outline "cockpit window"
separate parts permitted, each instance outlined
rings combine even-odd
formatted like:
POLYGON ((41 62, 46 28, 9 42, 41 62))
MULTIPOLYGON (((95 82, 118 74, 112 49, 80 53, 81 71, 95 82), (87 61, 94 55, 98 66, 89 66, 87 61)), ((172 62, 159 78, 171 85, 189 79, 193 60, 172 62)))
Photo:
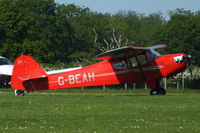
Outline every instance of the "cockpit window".
MULTIPOLYGON (((139 66, 138 65, 136 58, 137 57, 133 57, 126 59, 119 62, 114 62, 112 65, 114 69, 125 69, 135 67, 139 66)), ((145 54, 141 54, 143 55, 138 55, 137 58, 140 64, 140 65, 147 64, 147 60, 145 54)))
POLYGON ((124 62, 116 62, 118 63, 114 63, 112 64, 113 68, 118 69, 126 69, 126 66, 122 63, 124 62))
MULTIPOLYGON (((140 64, 140 65, 147 64, 147 60, 145 54, 144 54, 137 56, 138 60, 140 64)), ((135 67, 138 66, 137 60, 136 57, 133 57, 129 59, 131 64, 131 66, 135 67)))
POLYGON ((149 51, 148 52, 148 60, 151 61, 152 61, 159 57, 161 54, 156 51, 152 49, 149 51))
POLYGON ((9 59, 4 58, 0 58, 0 65, 12 65, 13 63, 8 60, 9 59))

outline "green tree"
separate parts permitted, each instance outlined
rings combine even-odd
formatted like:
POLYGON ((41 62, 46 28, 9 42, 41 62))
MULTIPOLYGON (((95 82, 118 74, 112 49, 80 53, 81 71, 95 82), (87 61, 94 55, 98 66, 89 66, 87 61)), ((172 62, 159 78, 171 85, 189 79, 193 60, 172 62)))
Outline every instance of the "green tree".
POLYGON ((170 14, 170 19, 160 30, 157 34, 157 39, 154 39, 161 42, 167 44, 167 49, 166 47, 165 53, 174 53, 185 52, 186 54, 186 47, 188 50, 189 54, 193 55, 192 56, 191 60, 193 65, 200 65, 200 63, 196 61, 199 57, 200 58, 199 54, 200 46, 199 48, 200 39, 199 41, 200 26, 199 22, 200 18, 199 17, 199 13, 192 13, 191 11, 187 11, 183 9, 176 9, 175 11, 171 11, 170 14))

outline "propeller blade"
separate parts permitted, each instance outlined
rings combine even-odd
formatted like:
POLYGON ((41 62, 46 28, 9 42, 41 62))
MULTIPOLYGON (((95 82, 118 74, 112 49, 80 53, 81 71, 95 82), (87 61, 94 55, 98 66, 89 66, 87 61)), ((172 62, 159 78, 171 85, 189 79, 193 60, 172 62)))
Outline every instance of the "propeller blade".
POLYGON ((193 78, 192 69, 191 68, 190 57, 188 57, 188 64, 189 70, 191 77, 192 80, 193 78))
POLYGON ((187 59, 189 71, 191 76, 191 79, 193 79, 193 77, 191 65, 190 59, 192 56, 191 55, 187 55, 187 59))
POLYGON ((193 56, 189 55, 187 47, 185 47, 186 49, 187 60, 190 74, 191 75, 191 79, 193 79, 193 77, 191 65, 190 58, 193 56))

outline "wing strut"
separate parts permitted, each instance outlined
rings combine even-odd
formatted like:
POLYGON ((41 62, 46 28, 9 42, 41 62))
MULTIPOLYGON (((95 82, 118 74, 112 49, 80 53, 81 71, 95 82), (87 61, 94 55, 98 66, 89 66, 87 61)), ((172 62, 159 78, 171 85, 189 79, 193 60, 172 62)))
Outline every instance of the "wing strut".
POLYGON ((127 65, 123 64, 126 68, 132 72, 134 72, 134 70, 129 66, 132 66, 133 67, 131 62, 127 59, 127 54, 124 54, 126 63, 126 64, 127 65))
POLYGON ((136 54, 135 55, 135 51, 134 53, 135 57, 139 68, 141 74, 144 81, 146 81, 146 79, 144 74, 140 63, 136 54))

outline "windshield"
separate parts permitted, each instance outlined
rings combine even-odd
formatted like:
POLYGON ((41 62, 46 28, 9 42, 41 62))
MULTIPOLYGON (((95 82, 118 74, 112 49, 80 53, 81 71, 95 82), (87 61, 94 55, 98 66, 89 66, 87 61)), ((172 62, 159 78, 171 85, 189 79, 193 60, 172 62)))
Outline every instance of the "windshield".
POLYGON ((0 65, 12 65, 13 63, 8 60, 9 59, 4 58, 0 58, 0 65))
POLYGON ((154 60, 160 56, 162 55, 153 49, 152 49, 148 51, 148 59, 149 61, 153 61, 154 60))

